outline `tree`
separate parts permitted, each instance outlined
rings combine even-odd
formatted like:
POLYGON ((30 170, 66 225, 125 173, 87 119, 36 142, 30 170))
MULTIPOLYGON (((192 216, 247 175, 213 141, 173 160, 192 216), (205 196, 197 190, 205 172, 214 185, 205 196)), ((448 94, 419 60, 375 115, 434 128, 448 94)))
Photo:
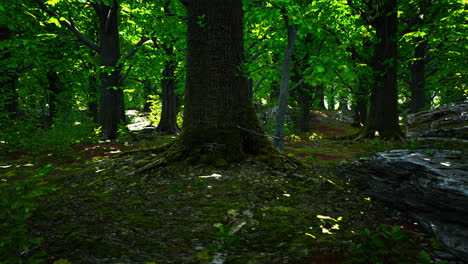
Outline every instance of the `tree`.
POLYGON ((187 159, 194 162, 208 163, 220 166, 244 159, 249 155, 260 155, 274 152, 272 145, 264 136, 255 112, 249 93, 248 83, 242 66, 244 54, 243 31, 243 13, 241 0, 183 0, 182 3, 187 7, 188 31, 187 71, 183 130, 167 152, 168 158, 187 159))
POLYGON ((102 126, 103 138, 112 140, 117 138, 118 125, 125 120, 124 96, 121 88, 123 79, 121 73, 123 64, 120 60, 129 58, 135 54, 137 48, 146 42, 148 38, 143 36, 137 44, 136 43, 124 58, 121 59, 119 29, 119 11, 120 13, 119 1, 115 0, 109 1, 100 1, 92 2, 91 5, 98 19, 99 29, 99 45, 82 33, 76 26, 72 19, 68 20, 61 16, 56 12, 48 8, 43 0, 36 0, 40 8, 59 23, 66 27, 81 41, 87 46, 99 54, 101 71, 100 77, 101 83, 99 106, 99 124, 102 126))
POLYGON ((375 42, 373 46, 373 55, 369 64, 373 71, 370 103, 370 107, 366 122, 358 137, 374 137, 377 132, 380 137, 390 139, 399 139, 404 136, 399 126, 397 107, 397 101, 398 97, 397 88, 397 41, 398 33, 397 6, 397 0, 383 0, 375 1, 365 0, 361 1, 360 5, 352 0, 348 0, 349 6, 358 12, 367 25, 371 26, 375 31, 375 42))
MULTIPOLYGON (((0 97, 0 110, 6 113, 6 118, 11 118, 16 116, 18 107, 18 95, 16 89, 16 84, 18 79, 18 75, 17 70, 9 65, 8 61, 11 56, 11 52, 7 49, 0 46, 0 65, 2 66, 0 72, 0 86, 2 87, 0 97)), ((5 25, 0 25, 0 45, 4 42, 8 41, 13 37, 13 32, 5 25)))
POLYGON ((283 61, 283 65, 281 71, 281 78, 279 92, 278 105, 278 109, 276 115, 276 122, 275 137, 273 143, 276 147, 282 151, 284 151, 285 147, 284 141, 285 131, 284 127, 285 123, 286 113, 288 109, 289 89, 289 84, 293 59, 294 45, 297 38, 297 30, 295 25, 291 22, 289 17, 287 14, 286 9, 281 8, 281 12, 286 25, 287 31, 287 44, 285 48, 283 61))

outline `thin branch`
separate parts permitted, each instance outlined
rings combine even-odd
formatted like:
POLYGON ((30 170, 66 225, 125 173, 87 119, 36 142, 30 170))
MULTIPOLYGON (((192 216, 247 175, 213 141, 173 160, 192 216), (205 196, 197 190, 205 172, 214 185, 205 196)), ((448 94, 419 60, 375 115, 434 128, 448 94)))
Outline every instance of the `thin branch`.
POLYGON ((318 63, 319 59, 331 51, 327 51, 319 56, 314 62, 304 73, 304 77, 299 80, 293 87, 289 89, 289 93, 290 92, 294 90, 300 86, 298 85, 300 85, 304 82, 306 77, 313 71, 315 65, 318 63))
POLYGON ((120 79, 119 80, 119 84, 122 84, 124 80, 128 77, 133 67, 133 65, 130 65, 127 69, 125 73, 126 74, 121 75, 120 79))
POLYGON ((268 74, 266 74, 266 75, 262 77, 262 79, 257 82, 253 90, 252 89, 252 94, 253 94, 258 91, 260 86, 263 82, 264 81, 268 78, 268 74))
POLYGON ((250 57, 250 61, 253 61, 259 57, 265 50, 267 46, 265 43, 256 54, 255 54, 250 57))
POLYGON ((43 0, 36 0, 39 5, 39 8, 45 12, 49 15, 53 17, 59 17, 59 19, 60 23, 64 25, 81 41, 87 46, 99 53, 101 51, 101 47, 99 46, 93 41, 88 38, 75 26, 73 22, 65 19, 57 13, 56 12, 49 9, 48 9, 43 0))
POLYGON ((143 35, 138 43, 137 43, 132 47, 124 58, 124 60, 128 60, 129 59, 136 54, 138 48, 143 45, 143 44, 149 40, 151 39, 149 38, 144 36, 143 35))

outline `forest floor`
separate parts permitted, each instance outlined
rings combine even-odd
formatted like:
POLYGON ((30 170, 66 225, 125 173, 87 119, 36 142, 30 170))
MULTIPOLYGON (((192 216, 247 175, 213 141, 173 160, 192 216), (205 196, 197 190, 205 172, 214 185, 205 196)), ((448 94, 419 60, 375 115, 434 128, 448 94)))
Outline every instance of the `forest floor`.
POLYGON ((174 136, 146 136, 141 133, 127 143, 103 143, 76 146, 69 156, 58 158, 48 155, 33 157, 17 153, 2 156, 0 174, 3 181, 13 181, 36 175, 45 186, 54 186, 56 190, 40 197, 37 207, 27 225, 34 236, 43 238, 40 246, 30 251, 46 251, 46 263, 214 263, 295 263, 299 264, 326 263, 361 263, 363 256, 372 257, 385 263, 418 263, 421 249, 431 253, 438 247, 434 239, 419 229, 418 225, 399 213, 368 197, 339 177, 337 166, 349 159, 369 155, 373 152, 402 147, 407 143, 396 143, 373 140, 348 140, 339 137, 355 133, 355 129, 340 120, 335 112, 314 112, 312 134, 289 137, 281 166, 273 167, 252 159, 222 169, 204 166, 183 167, 172 165, 141 173, 133 173, 137 169, 150 163, 154 158, 153 149, 171 140, 174 136), (37 173, 47 163, 54 164, 47 172, 37 173))

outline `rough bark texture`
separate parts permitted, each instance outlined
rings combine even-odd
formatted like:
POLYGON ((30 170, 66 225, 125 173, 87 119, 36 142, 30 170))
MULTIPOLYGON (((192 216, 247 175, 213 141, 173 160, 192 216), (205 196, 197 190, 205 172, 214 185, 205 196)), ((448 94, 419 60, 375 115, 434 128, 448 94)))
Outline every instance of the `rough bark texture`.
POLYGON ((285 14, 284 17, 287 27, 288 41, 284 53, 282 70, 281 71, 281 76, 280 89, 278 101, 278 109, 276 114, 276 118, 275 137, 273 143, 279 150, 283 151, 285 147, 284 141, 285 131, 284 127, 286 119, 286 114, 288 109, 289 89, 289 82, 291 73, 292 61, 292 57, 294 49, 294 44, 296 40, 297 36, 297 32, 295 26, 289 23, 289 19, 285 14))
POLYGON ((166 152, 166 159, 182 159, 197 163, 207 163, 219 166, 227 165, 231 162, 242 160, 249 155, 261 155, 269 153, 274 150, 269 141, 264 137, 250 97, 246 78, 241 70, 241 64, 243 60, 243 28, 242 23, 243 13, 241 0, 194 0, 182 2, 186 5, 188 12, 188 52, 185 106, 183 130, 171 147, 166 152))
POLYGON ((116 139, 119 123, 125 120, 124 101, 123 91, 120 87, 120 69, 118 63, 120 56, 119 34, 118 25, 118 15, 119 9, 117 1, 113 1, 112 6, 108 6, 101 2, 94 4, 94 7, 99 20, 100 58, 100 65, 105 67, 100 76, 101 80, 101 85, 99 109, 99 123, 102 127, 103 135, 105 139, 116 139), (111 70, 109 73, 106 69, 111 70))
POLYGON ((376 18, 373 19, 372 25, 375 29, 377 38, 371 63, 373 69, 374 81, 371 91, 370 110, 368 115, 367 122, 361 131, 359 137, 374 137, 377 131, 380 137, 388 139, 399 139, 404 136, 399 126, 397 107, 397 30, 398 23, 397 18, 397 0, 383 0, 378 2, 380 10, 376 18))

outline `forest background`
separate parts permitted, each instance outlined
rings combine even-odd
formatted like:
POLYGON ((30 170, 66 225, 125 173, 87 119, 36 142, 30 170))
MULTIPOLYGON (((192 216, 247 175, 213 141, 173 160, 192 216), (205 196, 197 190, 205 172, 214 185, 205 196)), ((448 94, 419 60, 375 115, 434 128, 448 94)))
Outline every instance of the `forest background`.
MULTIPOLYGON (((397 117, 447 103, 466 100, 466 51, 467 41, 466 2, 449 0, 437 1, 399 1, 398 5, 389 6, 390 1, 306 1, 279 0, 275 1, 244 1, 245 62, 239 66, 249 80, 252 97, 269 135, 274 133, 277 147, 284 149, 284 136, 297 132, 311 132, 310 110, 327 108, 353 112, 354 124, 359 127, 363 126, 361 137, 374 136, 376 131, 388 138, 402 137, 397 117), (379 20, 386 15, 393 11, 398 26, 391 30, 379 28, 379 20), (393 128, 383 128, 379 121, 394 124, 393 128), (390 53, 384 50, 388 43, 396 47, 390 53), (387 81, 378 76, 395 76, 387 81), (288 108, 295 109, 290 114, 288 108), (383 110, 374 108, 380 105, 383 110)), ((134 109, 150 113, 150 118, 160 132, 177 133, 182 125, 186 69, 186 19, 184 6, 178 1, 38 1, 4 1, 0 7, 1 53, 1 133, 2 149, 8 151, 22 150, 37 151, 47 149, 60 152, 74 144, 98 140, 102 137, 112 140, 125 135, 125 110, 134 109)), ((200 15, 198 23, 202 28, 205 17, 200 15)))

